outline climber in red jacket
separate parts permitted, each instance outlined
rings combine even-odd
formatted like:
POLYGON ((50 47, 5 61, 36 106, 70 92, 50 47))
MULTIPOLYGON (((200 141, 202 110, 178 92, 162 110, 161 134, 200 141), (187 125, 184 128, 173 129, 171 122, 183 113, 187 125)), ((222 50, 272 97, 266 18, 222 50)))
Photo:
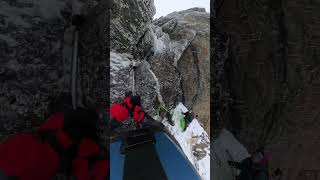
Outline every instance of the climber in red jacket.
POLYGON ((54 178, 57 173, 60 173, 75 177, 78 180, 102 180, 107 179, 109 171, 109 162, 106 154, 98 144, 96 132, 96 127, 94 120, 98 117, 94 111, 81 109, 71 110, 65 113, 59 112, 54 114, 34 132, 30 133, 20 133, 8 138, 6 142, 0 144, 0 179, 36 180, 50 180, 54 178))
POLYGON ((141 123, 145 116, 146 115, 142 108, 141 103, 140 96, 133 96, 129 94, 119 103, 113 104, 111 105, 110 110, 111 126, 115 127, 119 126, 126 120, 131 116, 134 121, 134 122, 138 124, 141 123))

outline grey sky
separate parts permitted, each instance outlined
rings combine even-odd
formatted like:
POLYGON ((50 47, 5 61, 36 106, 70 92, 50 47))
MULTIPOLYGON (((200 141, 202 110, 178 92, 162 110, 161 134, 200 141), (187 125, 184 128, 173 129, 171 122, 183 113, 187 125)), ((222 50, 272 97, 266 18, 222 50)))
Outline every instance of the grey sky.
POLYGON ((157 11, 155 16, 154 17, 154 18, 158 18, 159 17, 164 16, 172 12, 177 11, 188 9, 194 7, 201 7, 205 8, 207 12, 210 12, 210 0, 154 0, 154 3, 157 11))

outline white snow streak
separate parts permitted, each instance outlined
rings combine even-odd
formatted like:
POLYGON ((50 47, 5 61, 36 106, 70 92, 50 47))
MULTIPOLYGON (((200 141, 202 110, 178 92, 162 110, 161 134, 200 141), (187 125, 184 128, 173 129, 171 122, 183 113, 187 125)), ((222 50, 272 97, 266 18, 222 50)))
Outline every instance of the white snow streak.
POLYGON ((151 69, 149 64, 147 62, 149 72, 151 73, 154 78, 154 79, 156 83, 156 91, 158 95, 158 99, 162 106, 166 105, 165 104, 162 98, 162 96, 160 90, 160 83, 158 79, 154 73, 151 69))

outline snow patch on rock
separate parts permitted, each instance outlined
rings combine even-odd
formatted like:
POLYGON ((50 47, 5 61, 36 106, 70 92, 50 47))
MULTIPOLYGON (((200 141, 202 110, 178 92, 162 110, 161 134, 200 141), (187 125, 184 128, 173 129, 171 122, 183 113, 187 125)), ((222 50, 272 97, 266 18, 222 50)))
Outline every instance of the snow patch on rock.
POLYGON ((133 59, 132 55, 126 53, 110 52, 110 94, 111 102, 117 101, 116 100, 121 97, 124 97, 126 91, 127 91, 132 88, 131 87, 130 70, 131 70, 130 65, 133 59))
POLYGON ((161 105, 164 106, 165 103, 164 103, 160 90, 160 84, 159 80, 152 70, 151 69, 149 64, 146 65, 148 65, 148 69, 149 71, 152 75, 153 76, 156 83, 156 87, 155 88, 157 93, 158 99, 161 105))
POLYGON ((166 51, 169 49, 169 45, 171 40, 168 34, 163 32, 161 28, 156 26, 152 24, 149 25, 151 30, 151 35, 153 39, 153 51, 155 55, 158 54, 162 53, 166 51))

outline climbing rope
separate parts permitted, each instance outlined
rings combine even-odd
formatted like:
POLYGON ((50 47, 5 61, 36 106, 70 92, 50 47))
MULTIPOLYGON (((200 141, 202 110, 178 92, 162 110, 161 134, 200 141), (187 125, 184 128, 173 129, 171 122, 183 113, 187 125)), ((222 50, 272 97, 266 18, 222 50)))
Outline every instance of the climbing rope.
POLYGON ((170 114, 169 110, 167 110, 164 106, 160 106, 157 110, 156 112, 158 113, 156 113, 159 117, 160 113, 161 108, 162 109, 166 111, 166 112, 170 114))
MULTIPOLYGON (((132 59, 130 66, 131 69, 130 72, 132 80, 132 88, 131 86, 132 95, 134 96, 136 95, 135 82, 135 72, 137 68, 140 64, 140 62, 133 60, 132 59)), ((159 105, 161 106, 157 109, 156 113, 159 117, 160 115, 160 111, 163 110, 170 115, 171 115, 171 114, 168 109, 166 109, 163 105, 159 105)), ((132 118, 131 120, 132 123, 135 127, 136 129, 137 125, 133 120, 132 118)))
MULTIPOLYGON (((137 67, 140 63, 134 60, 132 60, 130 65, 131 69, 131 72, 130 73, 132 77, 131 76, 132 80, 132 95, 134 96, 136 95, 135 84, 135 72, 137 68, 137 67)), ((133 119, 134 118, 131 118, 131 122, 134 126, 134 130, 137 129, 138 125, 133 119)))
POLYGON ((137 68, 140 63, 134 60, 132 60, 130 65, 131 69, 132 81, 132 94, 135 95, 136 95, 135 86, 135 72, 137 68))

